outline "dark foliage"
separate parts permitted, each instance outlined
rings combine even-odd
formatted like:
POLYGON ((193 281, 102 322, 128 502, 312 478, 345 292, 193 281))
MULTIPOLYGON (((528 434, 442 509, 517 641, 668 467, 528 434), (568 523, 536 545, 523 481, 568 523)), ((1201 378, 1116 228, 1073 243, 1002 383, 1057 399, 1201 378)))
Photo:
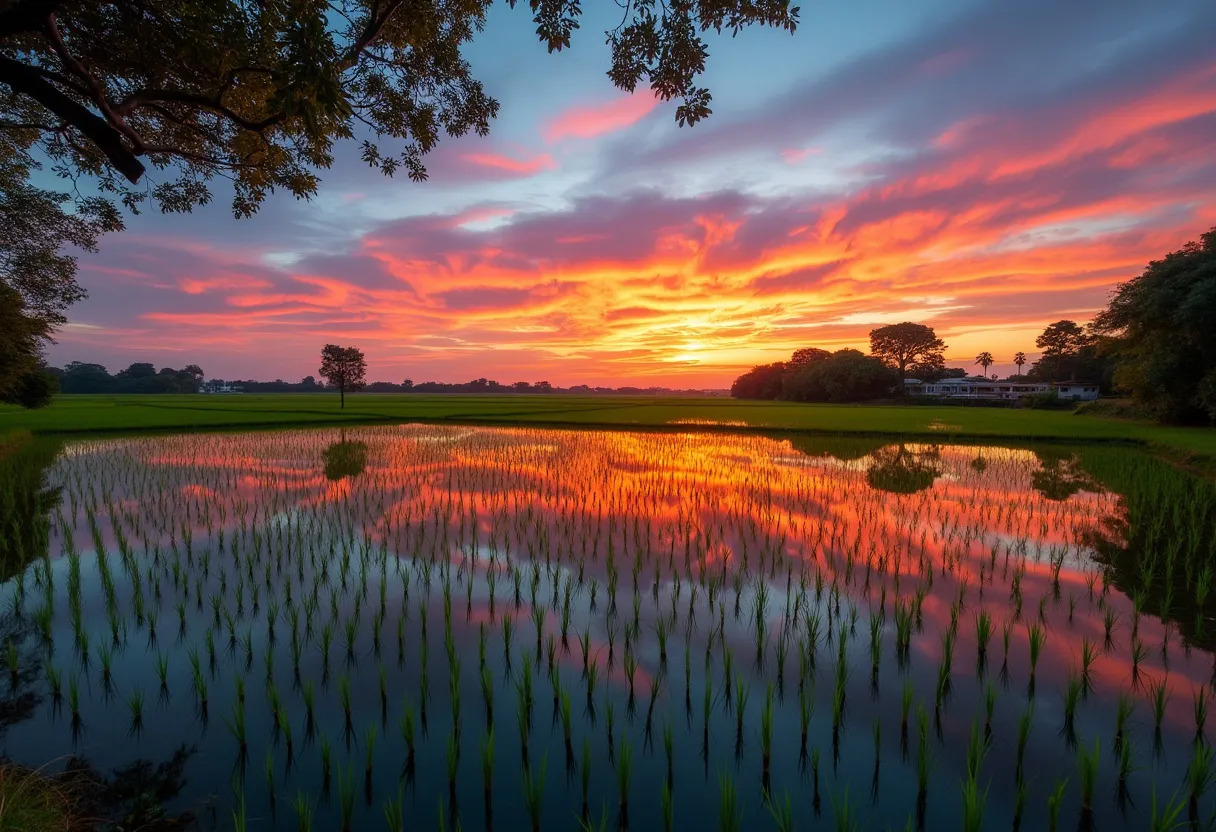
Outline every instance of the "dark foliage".
POLYGON ((1102 350, 1116 359, 1115 382, 1118 388, 1129 392, 1164 421, 1197 424, 1216 424, 1216 227, 1195 241, 1149 265, 1143 274, 1119 286, 1106 309, 1094 319, 1093 330, 1109 338, 1102 350))
POLYGON ((72 362, 61 369, 52 367, 49 372, 57 378, 60 391, 67 393, 121 394, 132 393, 197 393, 204 376, 203 370, 197 365, 191 364, 180 370, 165 367, 158 370, 150 363, 135 363, 111 376, 103 365, 81 362, 72 362))

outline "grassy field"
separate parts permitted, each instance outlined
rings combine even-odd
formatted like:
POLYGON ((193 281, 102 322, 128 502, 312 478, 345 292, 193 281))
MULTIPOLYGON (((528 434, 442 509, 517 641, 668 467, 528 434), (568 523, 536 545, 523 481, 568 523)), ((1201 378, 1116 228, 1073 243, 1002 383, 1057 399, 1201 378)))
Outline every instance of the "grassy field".
POLYGON ((339 408, 336 394, 283 394, 219 396, 190 395, 60 396, 51 407, 36 412, 0 406, 0 435, 16 430, 46 433, 170 431, 191 429, 263 427, 382 422, 441 421, 620 427, 663 427, 676 426, 727 427, 843 434, 1072 441, 1123 441, 1151 445, 1185 455, 1216 459, 1216 429, 1164 427, 1145 422, 1079 415, 1070 412, 956 407, 815 405, 721 399, 617 398, 557 396, 449 396, 367 394, 349 397, 344 411, 339 408))

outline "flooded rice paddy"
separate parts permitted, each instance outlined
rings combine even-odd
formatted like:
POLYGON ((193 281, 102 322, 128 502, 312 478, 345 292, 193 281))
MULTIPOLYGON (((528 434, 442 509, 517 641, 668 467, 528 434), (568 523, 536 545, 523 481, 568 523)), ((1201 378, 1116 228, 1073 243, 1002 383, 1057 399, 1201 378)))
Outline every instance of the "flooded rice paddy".
POLYGON ((5 678, 0 680, 0 752, 30 766, 85 767, 125 783, 127 801, 191 812, 202 829, 741 829, 842 828, 1146 829, 1207 822, 1216 807, 1207 715, 1213 695, 1212 589, 1216 508, 1213 487, 1126 448, 1032 449, 738 435, 407 426, 41 443, 4 469, 4 584, 0 584, 5 678))

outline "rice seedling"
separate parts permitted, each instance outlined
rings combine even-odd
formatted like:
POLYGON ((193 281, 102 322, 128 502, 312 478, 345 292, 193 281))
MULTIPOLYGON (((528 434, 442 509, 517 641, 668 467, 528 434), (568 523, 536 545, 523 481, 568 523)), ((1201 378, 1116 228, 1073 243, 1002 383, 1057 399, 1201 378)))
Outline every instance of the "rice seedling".
POLYGON ((232 714, 231 718, 225 718, 225 723, 238 745, 238 759, 243 762, 247 758, 248 750, 246 714, 243 701, 238 700, 233 702, 232 714))
MULTIPOLYGON (((297 832, 311 832, 313 824, 315 812, 314 805, 302 791, 298 791, 296 797, 294 805, 297 821, 297 832)), ((398 825, 397 829, 402 828, 398 825)))
POLYGON ((364 774, 365 791, 369 804, 372 791, 372 778, 375 748, 377 737, 377 732, 375 726, 369 726, 366 731, 364 744, 365 760, 364 774))
POLYGON ((618 791, 620 827, 625 828, 629 827, 628 812, 629 795, 633 764, 631 743, 622 740, 616 759, 616 778, 618 791))
POLYGON ((1077 706, 1080 700, 1083 688, 1082 680, 1075 673, 1069 672, 1064 699, 1064 722, 1063 731, 1070 745, 1075 741, 1075 717, 1077 706))
POLYGON ((1172 832, 1185 826, 1180 820, 1184 807, 1184 801, 1177 793, 1163 806, 1159 805, 1155 786, 1151 793, 1150 816, 1148 829, 1152 832, 1172 832))
POLYGON ((975 631, 977 647, 977 672, 981 671, 986 662, 988 648, 993 632, 993 625, 991 615, 985 610, 981 610, 976 614, 975 623, 975 631))
POLYGON ((405 817, 404 796, 399 788, 397 795, 385 803, 383 808, 386 828, 391 832, 405 832, 405 817))
POLYGON ((1081 664, 1080 679, 1082 686, 1082 693, 1087 696, 1093 689, 1092 670, 1093 664, 1097 656, 1097 649, 1087 638, 1083 638, 1081 650, 1081 664))
POLYGON ((1065 779, 1057 782, 1053 791, 1048 797, 1047 801, 1049 822, 1048 827, 1051 832, 1057 832, 1059 825, 1059 812, 1062 805, 1068 781, 1065 779))
POLYGON ((276 781, 274 759, 273 752, 268 749, 263 768, 266 785, 266 790, 270 803, 272 816, 274 815, 276 804, 276 781))
POLYGON ((525 803, 530 819, 532 832, 539 832, 543 803, 543 796, 547 767, 547 759, 543 757, 537 774, 529 767, 525 766, 522 776, 522 786, 525 803))
POLYGON ((1134 711, 1135 701, 1124 691, 1120 691, 1117 701, 1115 729, 1114 734, 1114 749, 1117 753, 1123 746, 1128 723, 1134 711))
POLYGON ((1188 796, 1188 812, 1193 824, 1199 821, 1199 804, 1204 795, 1216 777, 1216 767, 1213 763, 1213 753, 1208 745, 1196 744, 1193 748, 1192 754, 1186 770, 1185 780, 1188 796))
POLYGON ((138 734, 143 730, 144 710, 144 703, 142 691, 137 688, 127 697, 127 702, 130 713, 130 733, 134 734, 138 734))
POLYGON ((834 817, 833 825, 838 832, 858 832, 861 828, 861 822, 858 816, 858 811, 851 801, 849 789, 847 785, 839 795, 834 795, 832 800, 834 817))
POLYGON ((1195 731, 1195 742, 1200 743, 1205 741, 1205 731, 1207 710, 1208 704, 1206 689, 1201 686, 1193 689, 1193 708, 1195 731))
POLYGON ((672 795, 669 784, 666 781, 661 784, 660 795, 660 816, 662 821, 664 832, 671 832, 674 828, 674 804, 672 795))
POLYGON ((1077 768, 1080 780, 1082 812, 1083 817, 1092 817, 1094 808, 1093 801, 1099 770, 1099 741, 1095 740, 1092 751, 1088 751, 1083 748, 1078 751, 1077 758, 1077 768))
POLYGON ((741 832, 743 823, 742 810, 739 804, 737 792, 733 780, 728 773, 722 772, 719 776, 719 832, 741 832))
POLYGON ((356 800, 355 795, 354 772, 350 766, 338 768, 338 786, 341 832, 353 832, 353 820, 356 800))
POLYGON ((962 802, 962 827, 965 832, 980 832, 984 827, 984 815, 987 799, 988 789, 986 788, 981 791, 975 777, 971 776, 963 780, 961 792, 962 802))
POLYGON ((328 795, 330 788, 332 769, 332 748, 327 737, 323 734, 320 740, 320 748, 322 783, 322 789, 324 794, 328 795))
POLYGON ((1027 625, 1027 636, 1029 648, 1030 676, 1030 689, 1033 690, 1038 661, 1046 641, 1046 631, 1038 623, 1027 625))

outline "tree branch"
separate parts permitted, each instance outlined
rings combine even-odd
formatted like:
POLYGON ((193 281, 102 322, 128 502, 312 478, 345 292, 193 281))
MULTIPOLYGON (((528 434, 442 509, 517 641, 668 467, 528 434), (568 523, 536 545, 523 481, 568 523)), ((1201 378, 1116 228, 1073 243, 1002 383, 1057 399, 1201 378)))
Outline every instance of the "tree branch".
POLYGON ((145 167, 122 141, 122 135, 105 120, 66 95, 46 80, 32 67, 0 54, 0 83, 5 83, 15 91, 29 96, 87 137, 106 157, 113 166, 131 183, 137 183, 145 171, 145 167))
POLYGON ((343 59, 342 66, 347 69, 356 64, 362 52, 377 36, 398 8, 403 4, 405 0, 388 0, 378 15, 374 6, 369 12, 368 20, 363 32, 351 45, 343 59))
POLYGON ((110 105, 104 86, 84 66, 78 59, 71 54, 63 40, 54 13, 46 21, 46 32, 54 50, 68 71, 76 75, 87 84, 93 99, 103 115, 112 127, 124 135, 132 144, 135 155, 143 155, 143 143, 141 138, 110 105))
POLYGON ((238 126, 248 131, 260 133, 267 129, 280 123, 286 117, 281 111, 258 121, 249 120, 222 104, 216 99, 192 93, 170 90, 142 90, 127 97, 116 107, 116 111, 123 114, 129 113, 145 104, 157 102, 186 104, 206 108, 227 119, 238 126))

